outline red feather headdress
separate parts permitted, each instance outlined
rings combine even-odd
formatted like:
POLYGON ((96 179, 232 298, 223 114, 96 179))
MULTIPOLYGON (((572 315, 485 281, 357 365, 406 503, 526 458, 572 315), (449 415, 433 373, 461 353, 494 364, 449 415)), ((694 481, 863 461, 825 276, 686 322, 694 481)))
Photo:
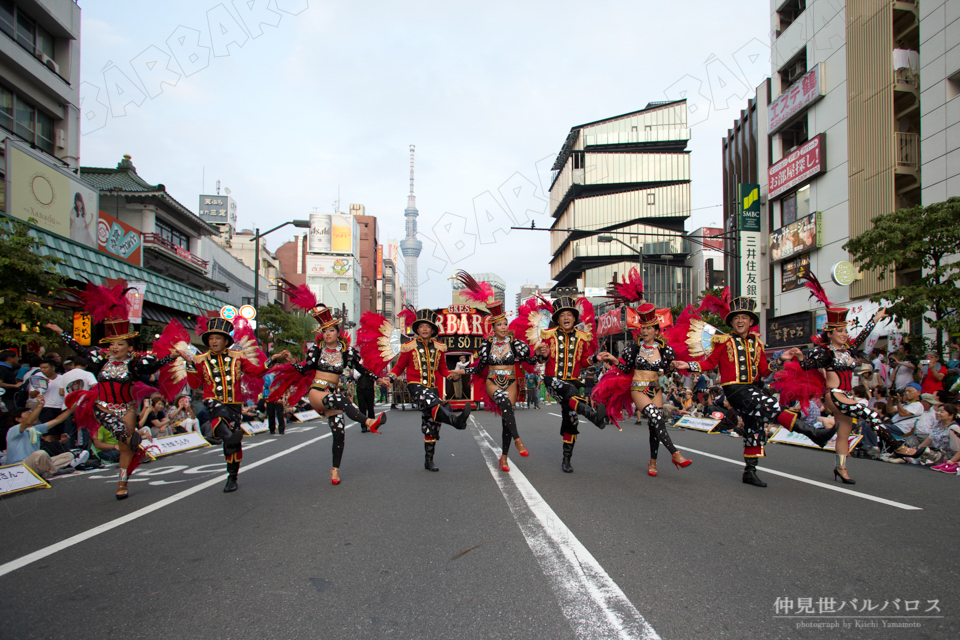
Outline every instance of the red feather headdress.
POLYGON ((804 281, 804 285, 810 292, 808 298, 814 298, 827 307, 827 308, 836 307, 834 303, 830 301, 822 285, 814 274, 809 270, 803 272, 800 276, 800 280, 804 281))
POLYGON ((99 324, 107 321, 127 319, 128 315, 129 302, 126 297, 127 286, 125 279, 112 286, 96 285, 88 280, 85 289, 75 294, 85 311, 90 314, 93 324, 99 324))
POLYGON ((464 285, 465 289, 460 294, 465 298, 473 302, 484 304, 495 296, 491 285, 487 282, 478 282, 467 272, 459 269, 455 275, 455 279, 459 282, 464 285))
POLYGON ((320 304, 315 295, 307 284, 295 285, 288 281, 281 278, 280 283, 276 285, 277 289, 286 295, 294 306, 304 311, 311 311, 320 304))
POLYGON ((636 302, 643 300, 644 289, 642 277, 637 267, 633 267, 626 276, 621 276, 621 282, 617 282, 615 279, 611 281, 608 288, 611 294, 605 297, 612 298, 617 304, 624 304, 636 302))
POLYGON ((404 321, 404 327, 408 329, 411 328, 416 319, 416 310, 411 304, 407 304, 397 313, 397 317, 404 321))

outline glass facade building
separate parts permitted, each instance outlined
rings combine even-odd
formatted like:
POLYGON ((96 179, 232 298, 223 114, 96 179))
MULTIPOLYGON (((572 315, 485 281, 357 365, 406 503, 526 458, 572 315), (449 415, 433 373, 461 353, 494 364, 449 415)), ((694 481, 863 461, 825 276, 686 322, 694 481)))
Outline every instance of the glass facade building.
POLYGON ((612 279, 625 275, 631 268, 642 266, 646 300, 662 308, 692 302, 690 268, 684 264, 691 251, 684 234, 684 223, 691 210, 690 155, 686 148, 691 134, 686 123, 687 109, 685 100, 649 104, 642 110, 571 128, 554 165, 550 191, 551 233, 551 276, 559 287, 581 286, 587 289, 606 288, 612 279), (601 236, 612 236, 614 240, 601 241, 601 236))

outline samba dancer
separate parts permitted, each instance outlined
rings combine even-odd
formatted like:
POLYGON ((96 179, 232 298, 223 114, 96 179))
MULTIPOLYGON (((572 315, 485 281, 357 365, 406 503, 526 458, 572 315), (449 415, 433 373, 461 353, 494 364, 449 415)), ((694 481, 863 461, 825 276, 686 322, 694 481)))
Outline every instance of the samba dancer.
POLYGON ((724 321, 734 329, 732 334, 715 334, 712 339, 713 350, 703 362, 674 362, 675 368, 699 373, 719 367, 721 385, 732 407, 739 413, 744 425, 744 453, 745 467, 742 479, 743 483, 759 487, 768 486, 756 475, 757 459, 765 456, 765 444, 767 440, 765 423, 776 422, 787 429, 805 435, 819 447, 826 446, 835 430, 813 428, 801 419, 795 410, 783 410, 775 398, 762 389, 762 379, 771 373, 763 342, 751 329, 759 324, 759 316, 755 311, 756 301, 751 298, 742 297, 732 300, 724 321))
POLYGON ((581 310, 577 308, 578 301, 585 307, 585 315, 592 316, 592 305, 583 298, 578 300, 572 297, 565 296, 553 301, 551 317, 556 327, 541 331, 540 340, 536 348, 539 361, 545 364, 544 378, 547 388, 561 407, 562 416, 560 431, 563 443, 562 472, 572 473, 571 459, 578 433, 578 415, 582 415, 600 429, 605 428, 606 410, 602 402, 592 407, 589 399, 578 395, 581 368, 596 364, 598 356, 610 355, 605 352, 596 355, 595 335, 576 329, 581 310))
MULTIPOLYGON (((628 343, 619 360, 608 353, 602 358, 625 374, 633 376, 628 390, 633 406, 647 419, 649 431, 650 459, 648 465, 648 476, 657 477, 657 460, 659 447, 661 443, 667 448, 677 469, 685 468, 693 463, 681 454, 674 445, 666 429, 665 415, 663 411, 663 391, 659 383, 659 374, 669 372, 675 359, 674 351, 660 335, 660 323, 654 304, 646 303, 637 308, 641 341, 628 343)), ((600 382, 595 389, 593 397, 605 403, 611 413, 611 407, 625 403, 614 397, 616 377, 608 374, 600 382)))
MULTIPOLYGON (((125 281, 111 287, 99 286, 89 283, 79 297, 84 308, 91 316, 92 323, 104 325, 105 337, 98 342, 109 345, 106 350, 84 347, 57 325, 48 323, 45 327, 59 335, 65 344, 89 361, 91 371, 96 372, 97 384, 95 388, 78 394, 89 394, 92 401, 92 417, 96 423, 108 429, 118 441, 120 454, 118 483, 116 499, 121 500, 128 498, 128 478, 145 454, 140 445, 141 437, 138 431, 137 403, 134 396, 134 388, 142 376, 151 374, 177 359, 176 354, 158 358, 152 354, 136 354, 134 341, 140 334, 130 330, 125 281)), ((82 396, 70 394, 73 398, 68 397, 70 404, 83 403, 82 396)), ((93 436, 96 432, 96 424, 83 424, 93 436)), ((81 418, 82 409, 75 414, 78 424, 89 422, 81 418)))
MULTIPOLYGON (((287 349, 277 354, 276 358, 284 358, 292 364, 277 367, 278 374, 268 401, 278 403, 293 384, 303 384, 305 375, 310 382, 308 399, 313 409, 327 417, 332 435, 332 467, 330 472, 331 484, 336 485, 340 484, 339 470, 345 445, 345 414, 374 433, 387 421, 387 413, 382 413, 376 418, 368 418, 338 389, 341 376, 346 369, 353 369, 365 376, 376 377, 362 365, 359 352, 341 335, 339 319, 333 318, 331 309, 317 302, 305 284, 295 290, 286 289, 294 304, 300 306, 297 301, 307 304, 306 308, 319 323, 315 344, 310 347, 303 363, 296 363, 287 349)), ((290 403, 296 403, 303 394, 302 391, 291 394, 290 403)))
POLYGON ((455 380, 461 376, 461 371, 449 371, 445 361, 446 345, 436 339, 439 329, 435 312, 428 308, 416 312, 410 326, 415 337, 402 345, 396 365, 378 383, 386 388, 401 375, 405 375, 411 398, 422 414, 421 430, 424 436, 425 461, 424 469, 434 472, 439 471, 434 462, 436 443, 440 436, 441 423, 448 424, 459 430, 465 430, 472 405, 468 402, 460 414, 456 416, 441 398, 438 390, 444 378, 455 380))
MULTIPOLYGON (((812 273, 804 273, 801 277, 814 298, 825 304, 827 319, 823 332, 815 342, 815 346, 805 355, 799 348, 792 349, 790 355, 804 371, 818 369, 823 371, 825 379, 823 402, 836 419, 837 428, 835 480, 841 480, 845 484, 856 484, 847 472, 846 463, 849 452, 849 436, 853 427, 853 419, 870 423, 889 450, 900 456, 919 457, 924 449, 912 449, 900 444, 883 425, 883 418, 873 410, 857 402, 852 393, 852 376, 857 364, 851 350, 856 349, 862 344, 880 321, 888 316, 886 309, 880 309, 852 341, 849 336, 847 315, 849 310, 835 305, 828 299, 822 285, 812 273)), ((790 386, 790 368, 777 374, 785 394, 790 386)))

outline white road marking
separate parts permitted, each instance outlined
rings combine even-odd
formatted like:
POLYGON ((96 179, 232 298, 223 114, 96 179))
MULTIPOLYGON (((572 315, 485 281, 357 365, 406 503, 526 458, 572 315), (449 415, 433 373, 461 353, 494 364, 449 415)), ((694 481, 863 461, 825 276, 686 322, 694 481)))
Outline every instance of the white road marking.
POLYGON ((557 413, 547 412, 551 415, 558 417, 562 417, 562 415, 557 413))
MULTIPOLYGON (((100 525, 89 530, 43 548, 19 558, 0 565, 0 577, 87 540, 140 518, 177 502, 209 487, 222 483, 224 477, 220 476, 194 486, 174 495, 109 522, 100 525)), ((272 455, 262 460, 241 465, 240 474, 317 442, 332 435, 328 433, 272 455)))
POLYGON ((471 417, 475 428, 474 435, 490 472, 504 497, 523 535, 546 576, 573 631, 580 640, 606 640, 610 638, 656 640, 660 637, 591 554, 565 525, 515 465, 508 474, 499 470, 500 445, 471 417))
MULTIPOLYGON (((804 483, 867 500, 906 510, 923 510, 922 508, 855 491, 783 472, 765 467, 757 467, 759 471, 783 477, 804 483)), ((686 451, 741 466, 745 463, 741 460, 736 460, 678 445, 677 448, 686 451)))

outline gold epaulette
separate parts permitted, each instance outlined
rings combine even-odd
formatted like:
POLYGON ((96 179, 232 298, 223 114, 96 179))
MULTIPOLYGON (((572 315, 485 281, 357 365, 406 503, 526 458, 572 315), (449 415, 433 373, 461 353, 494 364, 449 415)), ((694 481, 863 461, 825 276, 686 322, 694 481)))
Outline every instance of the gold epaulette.
POLYGON ((443 352, 447 351, 448 348, 446 344, 438 340, 434 339, 434 344, 438 352, 443 352))
POLYGON ((401 345, 400 350, 401 353, 405 353, 414 350, 416 341, 412 340, 401 345))
POLYGON ((717 334, 713 335, 711 339, 711 344, 715 345, 723 343, 730 339, 730 334, 717 334))
POLYGON ((195 358, 200 358, 201 360, 205 360, 209 359, 210 355, 210 351, 195 355, 195 358))
POLYGON ((555 328, 543 330, 540 331, 540 339, 545 340, 550 338, 554 336, 557 330, 556 326, 555 328))
POLYGON ((592 334, 579 330, 575 330, 575 335, 580 339, 589 342, 592 338, 592 334))

